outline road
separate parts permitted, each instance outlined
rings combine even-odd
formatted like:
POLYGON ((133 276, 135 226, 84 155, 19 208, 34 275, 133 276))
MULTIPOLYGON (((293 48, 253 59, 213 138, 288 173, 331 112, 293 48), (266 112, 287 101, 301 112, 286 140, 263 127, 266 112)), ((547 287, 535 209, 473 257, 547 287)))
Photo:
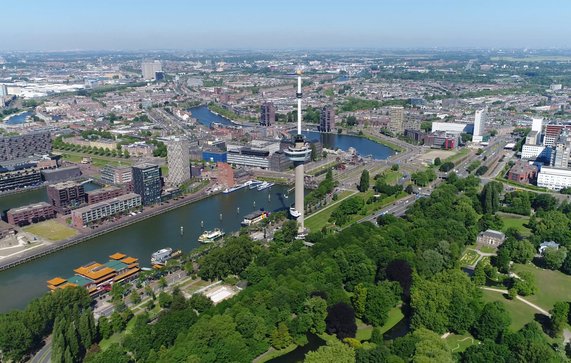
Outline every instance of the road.
POLYGON ((376 220, 380 215, 389 214, 399 217, 405 214, 406 210, 417 200, 417 195, 411 195, 396 201, 392 204, 380 210, 369 216, 365 217, 358 221, 360 223, 367 222, 367 221, 371 222, 376 223, 376 220))
POLYGON ((27 362, 31 363, 47 363, 51 362, 51 334, 50 336, 46 338, 44 342, 44 346, 27 362))

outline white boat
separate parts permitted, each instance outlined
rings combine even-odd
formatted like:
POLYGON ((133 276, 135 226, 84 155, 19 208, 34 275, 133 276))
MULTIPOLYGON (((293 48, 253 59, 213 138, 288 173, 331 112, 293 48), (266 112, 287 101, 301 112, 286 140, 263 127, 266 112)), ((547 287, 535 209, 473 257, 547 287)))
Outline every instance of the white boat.
POLYGON ((219 229, 215 229, 211 231, 206 231, 198 237, 198 242, 203 243, 211 243, 221 238, 225 235, 225 233, 219 229))
POLYGON ((301 216, 301 213, 294 208, 296 207, 290 207, 289 210, 290 215, 295 218, 297 218, 301 216))
POLYGON ((275 183, 265 182, 264 181, 261 185, 257 186, 257 190, 260 191, 267 189, 275 185, 275 183))
POLYGON ((173 249, 169 247, 167 248, 161 249, 153 253, 151 257, 151 262, 153 265, 158 264, 164 264, 171 257, 173 249))
POLYGON ((252 189, 256 188, 264 182, 258 181, 253 181, 253 182, 249 184, 249 189, 252 189))
POLYGON ((228 194, 235 191, 243 188, 252 184, 254 182, 252 181, 247 181, 247 182, 235 186, 230 188, 226 188, 223 192, 224 194, 228 194))

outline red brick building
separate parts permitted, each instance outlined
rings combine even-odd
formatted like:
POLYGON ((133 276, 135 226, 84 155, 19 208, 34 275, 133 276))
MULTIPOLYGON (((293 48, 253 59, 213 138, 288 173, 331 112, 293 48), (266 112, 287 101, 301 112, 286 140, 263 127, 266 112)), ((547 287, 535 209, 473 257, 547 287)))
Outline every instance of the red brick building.
POLYGON ((8 210, 7 215, 8 223, 21 226, 42 221, 48 219, 55 218, 55 212, 53 206, 45 202, 41 202, 8 210))
POLYGON ((117 197, 124 194, 124 190, 120 188, 112 186, 102 188, 84 193, 86 194, 87 203, 91 205, 92 204, 117 197))
POLYGON ((531 165, 524 161, 518 160, 512 167, 509 171, 507 177, 510 180, 525 184, 535 181, 537 178, 538 169, 535 165, 531 165))

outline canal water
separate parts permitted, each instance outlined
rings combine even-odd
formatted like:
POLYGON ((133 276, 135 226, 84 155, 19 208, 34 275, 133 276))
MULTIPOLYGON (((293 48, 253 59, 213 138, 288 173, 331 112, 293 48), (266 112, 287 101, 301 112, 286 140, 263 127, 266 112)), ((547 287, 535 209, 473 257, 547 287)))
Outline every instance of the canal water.
POLYGON ((322 133, 314 131, 302 131, 302 133, 308 140, 318 140, 322 143, 324 148, 335 150, 340 149, 346 151, 351 147, 355 148, 358 154, 362 156, 371 156, 375 159, 382 160, 386 159, 395 154, 395 151, 388 147, 366 138, 352 135, 329 133, 322 133))
POLYGON ((193 118, 197 119, 198 122, 205 126, 210 127, 212 123, 216 123, 221 124, 227 126, 238 126, 238 124, 234 123, 228 119, 219 115, 215 114, 208 109, 208 107, 203 105, 203 106, 194 107, 189 109, 191 113, 193 118))
MULTIPOLYGON (((205 229, 220 228, 227 233, 237 231, 240 227, 240 223, 246 214, 262 208, 269 211, 275 211, 288 208, 292 198, 287 199, 283 198, 283 193, 287 193, 287 187, 276 185, 269 189, 260 191, 244 188, 229 194, 219 194, 148 219, 38 259, 4 271, 0 272, 0 312, 4 312, 17 308, 23 308, 31 300, 47 292, 46 281, 56 276, 67 277, 74 275, 72 270, 91 261, 106 262, 112 253, 121 252, 139 258, 142 266, 150 266, 150 257, 153 252, 165 247, 170 247, 187 252, 199 246, 197 239, 205 229), (185 229, 182 236, 180 230, 181 226, 185 229), (200 225, 204 221, 204 229, 200 225)), ((18 194, 10 197, 19 196, 27 201, 42 194, 37 191, 31 191, 36 195, 18 194)), ((0 197, 0 205, 4 205, 4 199, 0 197)))
POLYGON ((33 114, 30 112, 24 112, 19 114, 13 115, 7 118, 4 122, 5 124, 12 125, 21 124, 25 123, 27 117, 33 114))

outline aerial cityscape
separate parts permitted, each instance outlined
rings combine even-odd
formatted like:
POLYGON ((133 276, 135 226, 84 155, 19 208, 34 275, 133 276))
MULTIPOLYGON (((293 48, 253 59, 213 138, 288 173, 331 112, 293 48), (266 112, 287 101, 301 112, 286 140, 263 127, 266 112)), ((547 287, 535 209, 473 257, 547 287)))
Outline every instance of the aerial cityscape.
POLYGON ((570 3, 516 1, 464 4, 448 1, 271 2, 260 1, 204 3, 130 1, 81 4, 65 0, 58 6, 36 1, 3 5, 7 15, 0 50, 0 362, 64 363, 195 362, 341 362, 567 362, 571 360, 571 48, 570 3))

